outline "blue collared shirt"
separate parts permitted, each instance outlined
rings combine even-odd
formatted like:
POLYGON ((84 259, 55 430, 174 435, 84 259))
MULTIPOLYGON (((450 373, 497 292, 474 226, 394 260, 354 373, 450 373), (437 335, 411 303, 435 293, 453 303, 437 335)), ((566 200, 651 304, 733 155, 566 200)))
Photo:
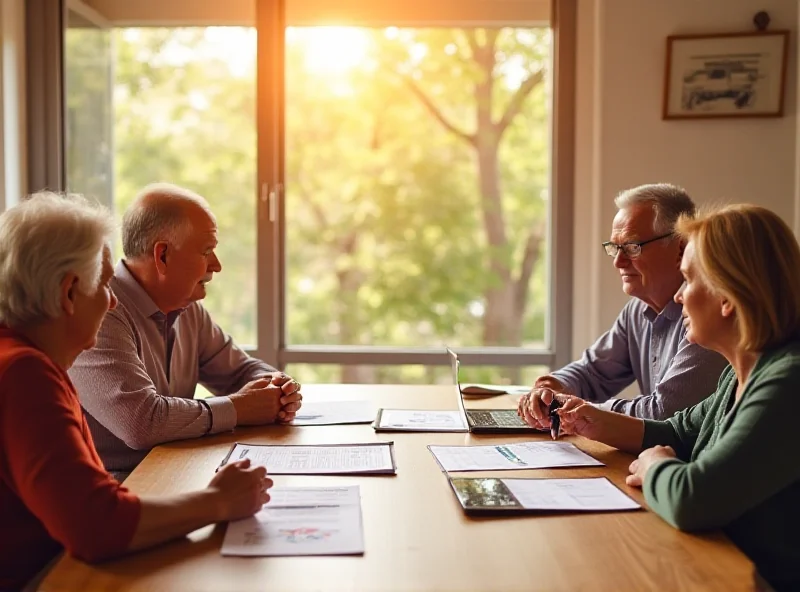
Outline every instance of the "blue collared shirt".
POLYGON ((580 359, 551 374, 559 380, 574 394, 609 410, 641 418, 661 420, 669 418, 675 413, 699 402, 715 392, 722 371, 728 363, 720 354, 690 343, 686 339, 686 329, 682 322, 682 305, 672 301, 658 314, 641 300, 634 298, 625 305, 612 327, 584 352, 580 359), (639 394, 630 400, 613 398, 634 381, 638 384, 639 394))

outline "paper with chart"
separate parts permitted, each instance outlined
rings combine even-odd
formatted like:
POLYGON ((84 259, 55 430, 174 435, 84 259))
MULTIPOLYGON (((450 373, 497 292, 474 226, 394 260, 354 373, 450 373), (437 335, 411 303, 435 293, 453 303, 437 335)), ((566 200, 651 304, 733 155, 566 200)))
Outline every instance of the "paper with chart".
POLYGON ((432 432, 464 432, 468 431, 463 414, 458 410, 415 410, 393 409, 380 409, 374 426, 377 431, 409 431, 432 432))
POLYGON ((246 519, 229 523, 221 549, 222 555, 237 556, 348 555, 364 553, 364 545, 359 486, 342 487, 292 487, 274 488, 270 490, 271 501, 255 515, 246 519))
POLYGON ((636 509, 642 507, 616 487, 607 478, 573 478, 571 479, 505 479, 501 480, 525 509, 531 509, 547 511, 602 511, 636 509))
POLYGON ((511 470, 585 466, 603 466, 603 464, 568 442, 524 442, 519 443, 477 446, 445 446, 429 445, 428 447, 443 469, 448 472, 491 470, 511 470))
POLYGON ((376 412, 373 406, 368 401, 325 401, 323 402, 304 402, 294 419, 289 425, 300 426, 349 424, 370 423, 375 420, 376 412))
POLYGON ((321 474, 394 474, 396 470, 392 441, 372 443, 339 445, 268 445, 236 443, 222 463, 234 462, 248 457, 253 465, 265 466, 271 475, 294 474, 316 475, 321 474))

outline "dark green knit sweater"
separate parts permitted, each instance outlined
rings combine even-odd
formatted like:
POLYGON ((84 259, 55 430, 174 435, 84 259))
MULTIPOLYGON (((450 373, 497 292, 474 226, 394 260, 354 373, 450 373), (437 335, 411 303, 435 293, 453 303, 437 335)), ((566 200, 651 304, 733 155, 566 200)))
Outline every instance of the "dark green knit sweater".
POLYGON ((763 353, 753 370, 740 400, 734 404, 737 379, 730 365, 722 374, 716 392, 706 400, 664 421, 645 420, 644 448, 668 444, 675 449, 678 459, 658 463, 648 472, 643 489, 650 508, 669 523, 682 530, 722 529, 754 562, 762 576, 777 589, 800 589, 800 341, 794 341, 782 348, 763 353))

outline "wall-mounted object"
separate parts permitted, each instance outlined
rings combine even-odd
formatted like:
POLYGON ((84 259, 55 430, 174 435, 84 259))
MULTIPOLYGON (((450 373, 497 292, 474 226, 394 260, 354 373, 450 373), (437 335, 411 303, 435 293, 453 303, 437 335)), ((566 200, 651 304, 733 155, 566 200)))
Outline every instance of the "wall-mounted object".
POLYGON ((668 36, 662 118, 667 119, 682 119, 744 117, 779 117, 783 115, 789 36, 789 31, 752 32, 699 35, 668 36))

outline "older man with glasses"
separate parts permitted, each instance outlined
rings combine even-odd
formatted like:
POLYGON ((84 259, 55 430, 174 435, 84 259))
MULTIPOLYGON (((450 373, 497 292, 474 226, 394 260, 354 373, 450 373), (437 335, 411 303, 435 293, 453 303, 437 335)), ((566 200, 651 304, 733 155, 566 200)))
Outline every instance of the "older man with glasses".
POLYGON ((679 267, 685 244, 672 233, 680 214, 695 215, 695 204, 684 190, 668 184, 651 184, 633 188, 621 193, 615 200, 618 211, 614 219, 610 240, 602 245, 620 274, 623 291, 632 298, 624 307, 613 326, 582 354, 581 359, 536 380, 530 393, 520 400, 519 413, 532 426, 545 429, 550 427, 549 408, 554 392, 575 395, 609 410, 641 418, 661 420, 704 399, 715 391, 719 377, 726 363, 721 355, 686 341, 681 305, 672 300, 683 281, 679 267), (630 399, 614 398, 635 380, 640 393, 630 399))

